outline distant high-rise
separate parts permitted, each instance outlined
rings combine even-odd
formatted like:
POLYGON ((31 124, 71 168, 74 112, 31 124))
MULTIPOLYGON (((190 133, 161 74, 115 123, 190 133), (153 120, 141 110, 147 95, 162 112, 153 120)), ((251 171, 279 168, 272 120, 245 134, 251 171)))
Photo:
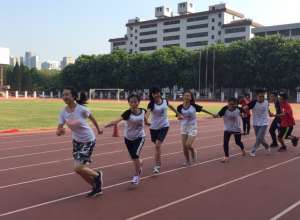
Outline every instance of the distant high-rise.
POLYGON ((29 68, 31 68, 31 62, 32 52, 27 52, 29 51, 25 52, 25 56, 24 65, 28 67, 29 68))
POLYGON ((34 68, 39 69, 41 68, 39 60, 39 57, 37 56, 32 56, 30 59, 30 68, 34 68))
POLYGON ((65 68, 66 66, 70 64, 74 64, 75 62, 73 58, 71 57, 63 57, 62 61, 61 62, 61 69, 65 68))
POLYGON ((44 70, 59 70, 59 62, 57 61, 46 61, 41 64, 41 68, 44 70))
POLYGON ((10 64, 11 66, 15 66, 17 62, 20 66, 20 58, 12 56, 10 56, 10 64))

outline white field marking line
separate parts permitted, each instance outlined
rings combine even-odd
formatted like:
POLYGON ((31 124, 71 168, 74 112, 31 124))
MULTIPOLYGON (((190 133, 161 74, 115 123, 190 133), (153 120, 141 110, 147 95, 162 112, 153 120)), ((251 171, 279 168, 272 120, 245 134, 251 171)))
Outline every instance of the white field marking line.
MULTIPOLYGON (((62 148, 55 150, 44 151, 38 152, 25 154, 17 155, 2 157, 1 156, 0 160, 11 159, 25 157, 31 156, 44 154, 57 152, 64 151, 69 151, 70 149, 70 147, 64 147, 66 148, 62 148)), ((124 142, 120 141, 118 142, 114 142, 99 144, 96 145, 96 147, 106 145, 118 144, 122 144, 124 142)), ((215 130, 211 130, 203 132, 201 134, 205 133, 209 133, 217 130, 213 129, 215 130)), ((180 134, 176 133, 177 134, 169 135, 167 136, 180 136, 180 134)), ((66 141, 68 142, 64 142, 65 143, 71 143, 71 141, 66 141)), ((52 145, 58 143, 51 143, 51 144, 52 145)), ((51 145, 50 144, 44 144, 42 144, 45 145, 51 145)), ((219 132, 218 129, 217 132, 219 132)), ((60 142, 60 143, 64 143, 62 142, 60 142)))
MULTIPOLYGON (((3 213, 0 214, 0 217, 2 217, 18 213, 22 212, 36 208, 52 204, 69 199, 84 195, 88 193, 90 191, 85 191, 87 192, 84 192, 72 195, 53 200, 47 202, 41 203, 23 208, 7 212, 3 213)), ((196 167, 218 161, 222 159, 223 159, 223 157, 220 157, 216 158, 198 163, 192 165, 191 167, 196 167)), ((159 174, 155 174, 156 176, 160 176, 169 173, 171 173, 179 171, 186 169, 189 169, 190 167, 179 167, 181 168, 177 168, 162 172, 159 174)), ((103 187, 103 189, 108 189, 131 183, 131 180, 127 181, 126 181, 103 187)), ((141 178, 142 180, 151 178, 155 175, 149 175, 141 178)), ((235 157, 241 155, 241 153, 239 153, 231 155, 231 157, 235 157)))
POLYGON ((275 164, 275 165, 253 172, 231 180, 226 182, 207 189, 190 195, 166 204, 139 214, 132 217, 125 219, 128 220, 134 220, 143 217, 161 210, 172 206, 186 201, 204 194, 211 192, 229 185, 249 178, 265 172, 269 170, 273 169, 276 167, 282 166, 286 164, 294 161, 300 159, 300 156, 293 158, 283 162, 275 164))
MULTIPOLYGON (((54 131, 48 132, 48 136, 36 138, 36 135, 37 137, 39 133, 34 134, 30 135, 26 135, 25 137, 30 137, 35 136, 35 141, 36 140, 44 141, 49 140, 55 139, 58 137, 55 137, 55 128, 54 131), (53 134, 53 137, 48 137, 49 134, 50 135, 53 134)), ((6 137, 2 137, 0 136, 0 147, 3 144, 9 144, 14 143, 27 142, 31 140, 14 140, 3 142, 2 143, 1 139, 7 138, 5 139, 11 139, 14 137, 12 136, 6 137)), ((207 125, 200 125, 199 128, 206 128, 213 127, 219 124, 220 124, 219 120, 218 123, 211 123, 207 125), (216 125, 211 125, 214 124, 216 125)), ((109 134, 108 132, 105 132, 104 135, 109 134)), ((204 121, 205 120, 200 120, 200 122, 204 121)), ((106 138, 111 138, 109 137, 103 137, 106 138)), ((176 121, 178 122, 178 120, 173 120, 176 121)), ((22 136, 17 136, 20 137, 24 137, 22 136)), ((172 121, 171 119, 170 121, 172 121)), ((179 125, 180 127, 180 124, 179 125)))
POLYGON ((282 217, 287 214, 291 211, 293 210, 300 205, 300 201, 297 202, 293 204, 287 208, 285 209, 281 212, 275 216, 270 219, 271 220, 278 220, 282 217))
MULTIPOLYGON (((0 170, 0 174, 2 172, 14 170, 24 168, 39 166, 43 165, 47 165, 55 163, 59 163, 61 162, 73 160, 73 158, 71 157, 69 158, 67 158, 60 160, 51 161, 39 163, 34 164, 30 164, 22 166, 7 168, 0 170)), ((93 158, 99 156, 107 155, 116 153, 120 153, 127 152, 127 150, 118 150, 116 151, 106 152, 95 154, 93 154, 93 158)), ((163 144, 165 145, 169 145, 179 143, 181 143, 181 141, 172 141, 174 142, 170 142, 163 144)), ((211 138, 220 137, 220 135, 217 135, 213 136, 209 136, 202 139, 200 140, 203 140, 211 138)), ((143 148, 143 149, 154 148, 152 145, 145 145, 143 148)))

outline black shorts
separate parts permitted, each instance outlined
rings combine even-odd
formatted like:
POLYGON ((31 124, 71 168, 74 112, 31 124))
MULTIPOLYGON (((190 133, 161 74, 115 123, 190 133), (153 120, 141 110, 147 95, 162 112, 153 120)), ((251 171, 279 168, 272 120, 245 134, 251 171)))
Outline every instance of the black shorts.
POLYGON ((151 129, 150 128, 151 140, 154 143, 156 143, 157 140, 161 142, 163 142, 166 137, 167 133, 168 133, 169 127, 165 127, 157 130, 151 129))
POLYGON ((129 153, 132 159, 139 159, 142 148, 145 142, 145 137, 140 137, 142 138, 138 138, 134 140, 130 140, 126 138, 125 139, 125 143, 127 147, 129 153))
POLYGON ((281 127, 279 128, 279 132, 278 136, 279 138, 283 138, 285 139, 291 135, 293 131, 293 127, 281 127))
POLYGON ((73 141, 73 157, 76 162, 78 162, 83 165, 91 163, 91 156, 94 148, 96 144, 96 141, 93 141, 85 143, 78 142, 74 140, 73 141))

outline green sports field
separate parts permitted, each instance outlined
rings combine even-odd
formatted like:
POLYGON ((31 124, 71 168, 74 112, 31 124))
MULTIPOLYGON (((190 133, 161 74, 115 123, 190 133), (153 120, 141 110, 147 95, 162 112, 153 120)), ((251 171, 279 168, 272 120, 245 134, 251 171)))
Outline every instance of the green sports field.
MULTIPOLYGON (((64 106, 64 103, 60 100, 48 100, 44 99, 30 100, 26 100, 22 99, 16 100, 13 99, 9 100, 0 99, 0 130, 13 129, 19 129, 24 130, 28 129, 49 128, 53 128, 57 126, 57 121, 59 113, 64 106)), ((107 122, 115 118, 120 116, 121 113, 128 108, 127 102, 123 101, 119 102, 115 101, 94 101, 90 103, 89 102, 88 106, 98 121, 102 124, 107 122)), ((214 113, 218 112, 225 103, 219 103, 205 102, 201 103, 205 109, 214 113)), ((297 119, 300 119, 300 105, 293 105, 294 112, 297 119)), ((170 118, 174 118, 174 114, 169 110, 170 118)), ((141 106, 145 108, 147 103, 142 101, 141 106)), ((171 102, 175 107, 181 102, 171 102)))
MULTIPOLYGON (((52 128, 56 127, 57 123, 58 115, 61 110, 64 106, 64 103, 60 100, 45 100, 41 99, 37 100, 5 100, 1 99, 0 102, 0 130, 13 129, 22 129, 47 128, 52 128)), ((95 101, 88 104, 89 109, 90 109, 98 121, 103 124, 119 116, 122 112, 128 108, 127 102, 99 101, 95 101)), ((223 104, 209 103, 205 105, 206 109, 213 112, 217 112, 223 104)), ((146 102, 142 102, 141 106, 145 108, 147 104, 146 102)), ((170 112, 170 118, 174 117, 174 113, 170 112)), ((173 103, 175 107, 180 103, 178 102, 177 103, 173 103)))

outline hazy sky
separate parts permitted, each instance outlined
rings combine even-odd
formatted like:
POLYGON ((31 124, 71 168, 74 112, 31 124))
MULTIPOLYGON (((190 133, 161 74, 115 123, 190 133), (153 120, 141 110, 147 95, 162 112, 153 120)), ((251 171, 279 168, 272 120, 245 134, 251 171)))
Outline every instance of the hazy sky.
MULTIPOLYGON (((181 0, 69 0, 0 0, 1 13, 0 14, 0 46, 10 48, 11 55, 18 56, 23 55, 25 51, 32 51, 41 57, 42 60, 59 60, 64 56, 71 56, 76 57, 81 54, 93 54, 108 53, 110 49, 109 38, 122 37, 126 32, 125 24, 129 18, 139 17, 146 19, 154 18, 154 7, 165 4, 171 7, 173 11, 177 11, 177 4, 181 0)), ((300 0, 225 0, 229 8, 242 12, 247 17, 252 19, 264 25, 269 25, 300 22, 300 0)), ((222 1, 204 0, 194 0, 197 11, 203 11, 208 9, 208 5, 219 3, 222 1)))

